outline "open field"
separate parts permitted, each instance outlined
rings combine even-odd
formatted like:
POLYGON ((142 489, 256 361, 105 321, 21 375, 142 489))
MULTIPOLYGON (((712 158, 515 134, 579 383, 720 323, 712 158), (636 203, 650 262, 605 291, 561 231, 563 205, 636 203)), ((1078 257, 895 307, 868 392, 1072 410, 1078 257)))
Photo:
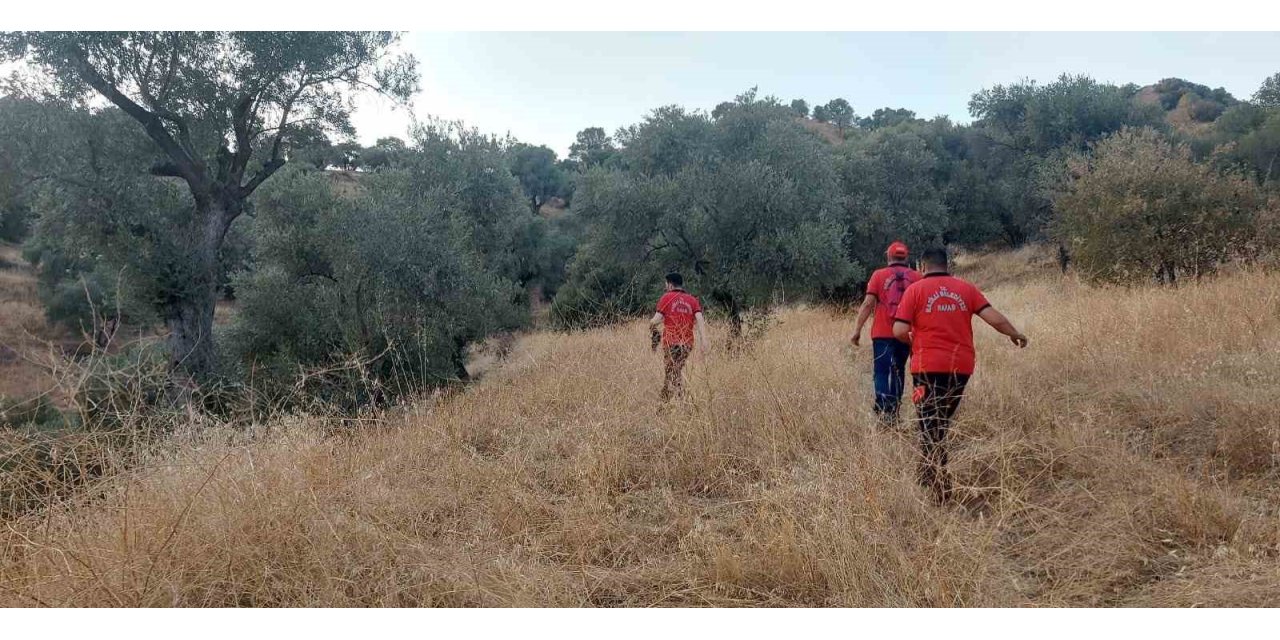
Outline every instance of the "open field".
POLYGON ((814 605, 825 606, 1280 605, 1280 426, 1272 407, 1280 389, 1280 276, 1244 272, 1177 289, 1095 290, 1056 275, 1041 255, 1030 253, 972 258, 962 263, 1033 342, 1022 352, 980 325, 979 367, 951 441, 962 505, 939 509, 913 484, 913 433, 878 431, 870 414, 869 348, 854 350, 847 341, 852 319, 816 309, 787 309, 764 338, 740 356, 718 350, 691 371, 689 400, 660 413, 656 401, 660 366, 641 323, 575 334, 537 333, 519 340, 509 358, 463 392, 397 410, 375 426, 348 427, 324 418, 296 417, 247 434, 215 426, 177 437, 167 453, 68 502, 9 523, 0 534, 0 603, 11 605, 135 606, 558 605, 814 605))

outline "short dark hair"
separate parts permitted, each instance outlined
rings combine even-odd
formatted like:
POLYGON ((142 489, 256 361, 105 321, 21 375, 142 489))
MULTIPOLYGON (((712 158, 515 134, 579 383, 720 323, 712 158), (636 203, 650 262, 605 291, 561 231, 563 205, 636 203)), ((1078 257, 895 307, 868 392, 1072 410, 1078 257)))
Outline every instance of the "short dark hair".
POLYGON ((683 278, 681 274, 677 272, 671 272, 666 275, 665 278, 666 281, 676 287, 683 287, 683 278))
POLYGON ((927 248, 921 255, 921 260, 924 264, 945 269, 949 267, 948 251, 944 247, 938 246, 927 248))

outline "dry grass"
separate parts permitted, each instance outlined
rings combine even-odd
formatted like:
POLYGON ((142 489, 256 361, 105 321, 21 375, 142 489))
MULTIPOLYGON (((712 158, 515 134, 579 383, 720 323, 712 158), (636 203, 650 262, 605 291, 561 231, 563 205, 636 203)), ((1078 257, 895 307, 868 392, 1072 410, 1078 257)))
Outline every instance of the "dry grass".
POLYGON ((807 118, 797 118, 796 121, 800 123, 804 128, 815 133, 825 140, 829 143, 835 145, 840 145, 844 143, 844 136, 840 131, 836 125, 807 118))
POLYGON ((29 398, 49 392, 54 387, 54 381, 38 363, 47 357, 50 342, 65 338, 63 334, 48 327, 45 321, 44 310, 37 296, 35 276, 29 264, 22 258, 20 248, 0 242, 0 397, 17 398, 29 398))
POLYGON ((535 334, 519 341, 507 362, 461 393, 404 408, 375 426, 351 430, 322 419, 299 417, 248 433, 212 428, 175 440, 169 452, 70 501, 11 523, 0 536, 0 603, 15 605, 485 605, 890 605, 1280 605, 1279 430, 1269 403, 1280 392, 1280 277, 1247 273, 1200 286, 1131 292, 1092 289, 1044 273, 993 288, 989 296, 1033 338, 1021 353, 980 327, 980 364, 952 441, 963 506, 936 508, 913 483, 911 432, 886 433, 871 425, 867 350, 853 352, 846 342, 850 321, 819 310, 791 309, 751 351, 735 357, 720 352, 692 370, 690 400, 659 415, 655 402, 660 367, 640 323, 577 334, 535 334))

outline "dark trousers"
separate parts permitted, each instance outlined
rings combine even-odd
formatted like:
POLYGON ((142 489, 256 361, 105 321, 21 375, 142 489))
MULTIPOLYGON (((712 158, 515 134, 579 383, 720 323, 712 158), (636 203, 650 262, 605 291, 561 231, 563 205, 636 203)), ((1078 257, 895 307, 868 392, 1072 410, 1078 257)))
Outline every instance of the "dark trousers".
POLYGON ((662 401, 666 401, 674 396, 678 397, 683 395, 683 378, 682 371, 692 350, 692 345, 670 345, 663 347, 664 363, 664 384, 660 396, 662 401))
POLYGON ((947 466, 948 459, 945 440, 953 418, 961 402, 969 376, 964 374, 942 373, 921 373, 912 375, 914 384, 913 399, 917 407, 921 434, 921 459, 919 469, 919 479, 922 485, 932 490, 939 501, 944 502, 950 499, 952 490, 950 476, 947 466))
POLYGON ((876 338, 872 340, 873 356, 874 400, 874 409, 881 418, 887 420, 896 419, 904 389, 906 367, 910 354, 910 345, 893 338, 876 338))

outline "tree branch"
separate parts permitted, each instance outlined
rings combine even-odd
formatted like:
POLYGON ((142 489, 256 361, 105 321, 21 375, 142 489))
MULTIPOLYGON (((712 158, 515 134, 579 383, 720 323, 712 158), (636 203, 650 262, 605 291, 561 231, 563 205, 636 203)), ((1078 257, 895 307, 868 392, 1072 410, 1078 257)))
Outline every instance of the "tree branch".
POLYGON ((170 59, 164 82, 162 84, 157 96, 161 102, 167 101, 169 91, 172 85, 179 57, 179 36, 178 32, 171 32, 171 45, 170 59))
POLYGON ((200 164, 184 149, 177 143, 166 129, 158 116, 144 108, 122 93, 116 86, 109 82, 89 62, 87 52, 78 48, 72 52, 71 59, 78 73, 84 81, 131 117, 143 125, 145 132, 172 160, 180 176, 186 180, 198 198, 207 191, 208 186, 206 177, 200 169, 200 164))
POLYGON ((167 162, 162 161, 154 164, 150 167, 149 172, 153 175, 163 177, 183 177, 180 167, 171 161, 167 162))
POLYGON ((267 179, 285 165, 285 161, 278 158, 273 158, 268 161, 263 166, 246 185, 240 188, 240 193, 242 197, 246 197, 250 195, 267 179))

